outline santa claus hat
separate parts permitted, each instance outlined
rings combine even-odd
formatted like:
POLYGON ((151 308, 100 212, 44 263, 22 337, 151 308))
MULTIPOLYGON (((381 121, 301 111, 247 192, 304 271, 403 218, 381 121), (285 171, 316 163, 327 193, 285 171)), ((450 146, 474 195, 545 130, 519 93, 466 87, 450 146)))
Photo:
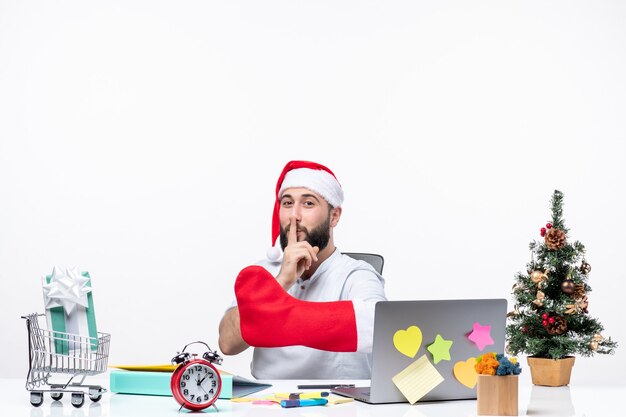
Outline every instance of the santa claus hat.
POLYGON ((306 188, 320 195, 333 207, 340 207, 344 200, 344 195, 341 186, 332 171, 325 166, 314 162, 306 161, 290 161, 285 166, 279 177, 276 187, 276 197, 272 220, 272 243, 273 247, 268 250, 267 257, 271 260, 276 261, 280 256, 280 250, 274 246, 280 233, 280 222, 279 217, 280 203, 280 199, 284 191, 289 188, 301 187, 306 188))

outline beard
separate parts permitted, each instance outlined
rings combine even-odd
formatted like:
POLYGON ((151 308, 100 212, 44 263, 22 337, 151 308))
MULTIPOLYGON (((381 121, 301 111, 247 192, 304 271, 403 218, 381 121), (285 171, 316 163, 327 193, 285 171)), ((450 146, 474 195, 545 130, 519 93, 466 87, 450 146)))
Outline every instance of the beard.
MULTIPOLYGON (((320 225, 310 231, 304 227, 300 227, 299 230, 303 232, 306 236, 304 240, 310 244, 313 247, 317 246, 321 252, 328 244, 330 239, 330 212, 326 220, 320 225)), ((288 225, 284 228, 280 226, 280 244, 284 252, 288 242, 287 236, 291 225, 288 225)))

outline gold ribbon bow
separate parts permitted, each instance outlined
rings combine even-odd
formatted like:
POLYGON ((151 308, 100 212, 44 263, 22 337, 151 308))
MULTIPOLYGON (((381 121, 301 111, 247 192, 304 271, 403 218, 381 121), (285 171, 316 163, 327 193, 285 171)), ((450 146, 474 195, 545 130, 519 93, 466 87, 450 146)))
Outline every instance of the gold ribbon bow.
POLYGON ((571 296, 575 299, 582 299, 585 295, 584 285, 582 284, 576 284, 574 288, 574 292, 571 296))
POLYGON ((603 341, 604 339, 602 335, 598 333, 596 333, 592 338, 592 340, 590 344, 591 348, 595 351, 599 348, 599 343, 603 341))
POLYGON ((507 317, 516 317, 520 315, 520 313, 519 306, 516 304, 513 311, 511 311, 507 313, 507 317))
POLYGON ((531 273, 530 276, 531 279, 538 287, 540 289, 544 287, 548 279, 547 273, 536 270, 531 273))
POLYGON ((545 294, 540 290, 538 291, 537 292, 537 298, 532 302, 539 307, 543 306, 543 301, 545 297, 545 294))
POLYGON ((588 299, 585 295, 582 299, 574 301, 576 302, 572 304, 568 304, 564 307, 566 307, 565 313, 568 314, 574 314, 583 311, 583 312, 587 309, 588 305, 588 299))

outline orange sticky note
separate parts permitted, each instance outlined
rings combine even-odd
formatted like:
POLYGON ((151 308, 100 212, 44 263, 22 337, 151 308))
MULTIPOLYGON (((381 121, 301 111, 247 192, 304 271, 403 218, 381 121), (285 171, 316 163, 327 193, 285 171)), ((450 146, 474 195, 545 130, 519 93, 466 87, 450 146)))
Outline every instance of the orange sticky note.
POLYGON ((464 361, 460 361, 455 363, 453 370, 454 375, 457 380, 462 384, 466 386, 471 389, 473 389, 477 382, 478 376, 475 369, 476 358, 471 357, 464 361))

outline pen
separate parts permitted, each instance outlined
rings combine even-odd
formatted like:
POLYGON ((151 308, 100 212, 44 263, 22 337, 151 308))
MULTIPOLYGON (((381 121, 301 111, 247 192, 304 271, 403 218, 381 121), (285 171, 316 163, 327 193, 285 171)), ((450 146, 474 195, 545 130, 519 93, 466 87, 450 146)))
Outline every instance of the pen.
POLYGON ((295 399, 303 399, 320 398, 329 396, 329 392, 325 391, 319 391, 315 392, 307 392, 285 393, 278 393, 274 394, 276 397, 281 398, 294 400, 295 399))
POLYGON ((325 391, 318 391, 320 392, 316 392, 294 393, 290 393, 289 395, 289 399, 306 399, 327 397, 329 396, 329 392, 325 391))
POLYGON ((286 400, 282 400, 280 403, 281 407, 286 408, 300 407, 311 406, 326 405, 328 402, 328 400, 324 398, 319 398, 317 399, 306 399, 286 400))
POLYGON ((297 385, 298 390, 299 389, 324 389, 343 388, 353 388, 356 386, 353 384, 341 384, 339 383, 337 384, 314 385, 297 385))

